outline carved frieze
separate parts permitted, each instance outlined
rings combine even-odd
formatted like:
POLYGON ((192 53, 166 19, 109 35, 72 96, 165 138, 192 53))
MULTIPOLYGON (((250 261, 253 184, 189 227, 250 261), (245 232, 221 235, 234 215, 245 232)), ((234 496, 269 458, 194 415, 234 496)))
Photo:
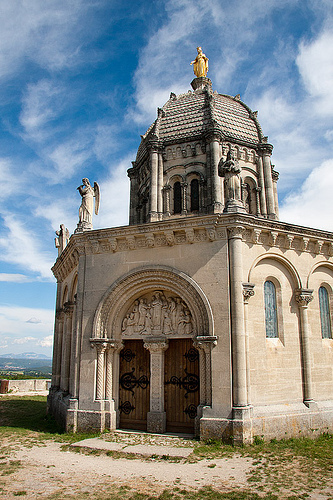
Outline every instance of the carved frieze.
POLYGON ((193 324, 191 312, 184 301, 179 297, 168 293, 157 290, 144 295, 135 300, 125 315, 122 322, 122 337, 130 337, 134 335, 151 336, 187 336, 193 334, 193 324))

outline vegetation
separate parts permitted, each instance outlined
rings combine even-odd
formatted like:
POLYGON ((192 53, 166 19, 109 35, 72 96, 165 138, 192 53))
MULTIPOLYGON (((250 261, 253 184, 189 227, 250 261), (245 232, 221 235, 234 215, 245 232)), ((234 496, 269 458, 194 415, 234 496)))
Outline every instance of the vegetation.
MULTIPOLYGON (((107 481, 101 481, 96 491, 79 483, 80 493, 74 494, 72 489, 67 489, 66 485, 59 486, 55 493, 42 495, 42 499, 61 499, 90 498, 98 500, 200 500, 290 500, 320 498, 324 500, 333 500, 333 435, 324 434, 315 439, 302 438, 265 442, 257 438, 254 445, 234 448, 215 440, 210 440, 205 443, 194 441, 190 443, 194 448, 193 454, 181 463, 209 460, 208 467, 218 474, 219 460, 231 457, 244 457, 250 461, 249 472, 247 476, 247 487, 242 490, 229 486, 222 490, 218 490, 212 487, 196 488, 184 488, 177 484, 163 491, 157 488, 155 492, 147 487, 143 492, 138 485, 125 486, 115 485, 107 481)), ((8 497, 7 489, 12 477, 27 465, 14 458, 13 451, 19 447, 43 446, 50 440, 61 442, 66 450, 70 449, 68 444, 93 436, 84 434, 64 434, 52 417, 46 414, 46 398, 42 396, 0 396, 0 499, 8 497)), ((17 496, 30 495, 21 485, 12 495, 17 496)), ((110 433, 105 436, 110 441, 122 439, 119 434, 110 433)), ((147 460, 163 460, 166 468, 169 461, 164 457, 159 458, 155 456, 147 460)), ((149 436, 137 438, 149 444, 149 436)), ((122 454, 112 454, 112 461, 122 454)), ((176 441, 177 445, 182 446, 181 440, 176 441)), ((131 460, 139 460, 134 455, 131 460)), ((129 439, 124 435, 124 440, 129 439)), ((183 444, 188 446, 188 441, 183 444)))
POLYGON ((47 379, 51 378, 51 374, 52 373, 39 370, 39 371, 28 370, 20 371, 9 371, 0 370, 0 379, 13 380, 37 379, 47 379))

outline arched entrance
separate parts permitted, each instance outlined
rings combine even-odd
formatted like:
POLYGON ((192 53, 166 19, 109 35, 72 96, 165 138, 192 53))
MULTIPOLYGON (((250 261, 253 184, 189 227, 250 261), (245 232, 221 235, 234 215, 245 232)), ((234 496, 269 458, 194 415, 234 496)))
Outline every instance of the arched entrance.
POLYGON ((211 348, 216 342, 216 337, 212 336, 213 324, 212 317, 208 301, 199 287, 190 277, 166 268, 157 267, 135 270, 112 285, 101 302, 95 316, 93 343, 98 338, 104 343, 111 354, 106 357, 113 363, 107 369, 109 383, 104 392, 112 397, 117 418, 117 427, 147 430, 151 432, 184 432, 193 433, 197 427, 201 406, 211 405, 211 348))

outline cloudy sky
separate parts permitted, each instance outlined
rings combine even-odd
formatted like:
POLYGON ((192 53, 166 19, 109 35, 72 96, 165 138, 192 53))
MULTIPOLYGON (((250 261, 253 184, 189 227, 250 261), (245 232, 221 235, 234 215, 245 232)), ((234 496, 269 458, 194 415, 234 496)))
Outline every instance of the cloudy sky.
POLYGON ((102 194, 100 214, 94 220, 94 228, 127 224, 129 187, 126 172, 135 156, 140 137, 155 118, 157 106, 162 106, 172 92, 186 92, 194 75, 189 62, 195 58, 197 45, 201 45, 210 60, 209 75, 217 92, 233 95, 238 94, 257 114, 264 132, 274 146, 273 161, 279 174, 280 220, 333 231, 332 204, 333 179, 333 4, 331 0, 139 0, 132 2, 117 0, 1 0, 0 5, 0 178, 0 354, 31 351, 51 355, 55 292, 55 281, 50 271, 57 254, 54 244, 54 233, 63 222, 72 233, 76 227, 80 197, 76 189, 84 176, 100 183, 102 194))

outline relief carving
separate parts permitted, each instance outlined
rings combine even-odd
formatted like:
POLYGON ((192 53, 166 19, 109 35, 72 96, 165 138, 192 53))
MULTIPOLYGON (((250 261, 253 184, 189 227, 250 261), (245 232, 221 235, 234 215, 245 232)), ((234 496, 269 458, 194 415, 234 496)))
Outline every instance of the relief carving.
POLYGON ((192 316, 185 302, 179 297, 166 295, 161 291, 155 291, 150 294, 147 294, 135 300, 122 321, 122 336, 131 336, 136 334, 143 335, 190 335, 193 331, 193 327, 192 316))

